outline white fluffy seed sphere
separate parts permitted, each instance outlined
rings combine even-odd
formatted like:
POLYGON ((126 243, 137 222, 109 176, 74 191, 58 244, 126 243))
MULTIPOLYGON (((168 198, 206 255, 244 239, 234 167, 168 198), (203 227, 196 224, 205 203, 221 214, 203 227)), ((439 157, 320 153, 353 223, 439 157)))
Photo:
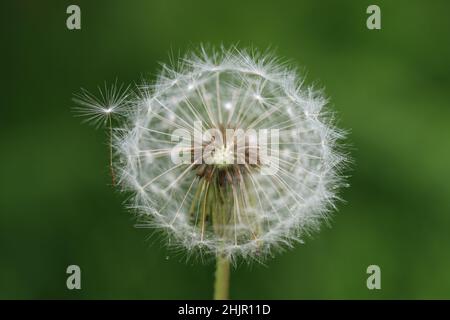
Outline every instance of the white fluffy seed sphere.
MULTIPOLYGON (((199 249, 203 252, 226 255, 230 258, 258 258, 301 239, 308 232, 316 229, 327 216, 337 197, 336 192, 341 183, 339 171, 345 159, 337 149, 337 141, 345 137, 343 132, 334 127, 329 113, 324 112, 326 100, 320 92, 302 86, 302 82, 295 70, 288 69, 272 56, 234 49, 201 50, 182 59, 174 67, 164 66, 155 83, 139 86, 133 99, 129 101, 125 124, 117 130, 114 145, 117 154, 116 169, 121 185, 133 194, 131 206, 140 212, 146 226, 167 229, 172 242, 191 250, 199 249), (244 164, 229 163, 237 160, 236 137, 212 149, 212 163, 206 164, 193 157, 195 146, 189 142, 177 151, 188 151, 188 157, 195 162, 174 162, 174 147, 180 147, 180 132, 186 132, 193 137, 196 123, 201 123, 203 133, 208 129, 253 131, 257 134, 242 139, 244 148, 253 145, 259 151, 266 148, 267 156, 258 155, 255 163, 246 163, 248 154, 244 154, 244 164), (263 141, 265 131, 270 138, 263 141), (271 132, 277 132, 277 137, 271 136, 271 132)), ((204 136, 199 148, 204 151, 211 138, 204 136)))

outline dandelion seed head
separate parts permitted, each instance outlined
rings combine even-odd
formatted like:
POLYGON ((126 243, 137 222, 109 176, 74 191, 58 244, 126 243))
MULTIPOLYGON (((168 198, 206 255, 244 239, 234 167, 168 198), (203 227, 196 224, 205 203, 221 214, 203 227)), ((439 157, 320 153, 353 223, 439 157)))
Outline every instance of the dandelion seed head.
POLYGON ((202 49, 186 55, 175 66, 163 65, 155 83, 142 85, 126 95, 114 95, 115 103, 106 104, 92 103, 85 97, 82 103, 101 122, 104 114, 111 114, 120 109, 123 122, 115 135, 114 146, 117 155, 116 164, 120 185, 133 196, 129 205, 141 214, 142 226, 165 229, 170 236, 171 244, 205 253, 226 255, 231 259, 238 258, 259 260, 273 252, 302 241, 305 236, 318 229, 322 221, 327 220, 338 199, 337 191, 343 186, 341 172, 347 158, 339 149, 340 141, 345 138, 345 132, 334 126, 332 113, 326 107, 327 100, 321 92, 305 86, 297 72, 272 55, 235 49, 202 49), (221 139, 213 135, 201 135, 199 145, 179 141, 183 137, 194 138, 198 122, 204 131, 216 129, 221 139), (198 162, 197 150, 201 159, 208 150, 212 163, 198 162), (233 130, 234 134, 227 138, 227 130, 233 130), (182 156, 189 161, 174 161, 182 156), (256 157, 252 158, 252 150, 258 150, 256 157), (117 106, 122 106, 126 104, 126 112, 117 106), (240 131, 247 133, 242 138, 240 131))

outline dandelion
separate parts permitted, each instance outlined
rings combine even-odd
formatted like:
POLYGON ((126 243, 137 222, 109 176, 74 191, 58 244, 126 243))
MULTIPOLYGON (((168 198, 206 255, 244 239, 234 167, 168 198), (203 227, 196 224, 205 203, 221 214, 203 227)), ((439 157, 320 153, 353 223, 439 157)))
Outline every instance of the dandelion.
POLYGON ((113 167, 113 126, 112 121, 114 117, 121 117, 126 106, 126 101, 129 95, 128 90, 129 87, 124 87, 123 85, 117 86, 117 80, 115 85, 108 87, 105 82, 104 89, 98 88, 99 94, 99 98, 84 89, 81 89, 81 93, 75 94, 73 100, 78 106, 73 109, 77 116, 83 117, 85 118, 84 122, 93 124, 95 127, 108 126, 109 128, 110 144, 110 169, 112 184, 115 185, 115 177, 113 167))
MULTIPOLYGON (((114 95, 114 110, 122 120, 115 132, 112 143, 117 155, 115 163, 119 185, 133 195, 129 205, 141 215, 143 226, 166 230, 175 244, 184 247, 186 251, 215 255, 217 262, 215 298, 223 299, 228 297, 229 264, 237 259, 250 260, 261 260, 275 251, 302 241, 305 235, 318 229, 322 221, 327 220, 330 210, 335 208, 338 187, 343 185, 340 170, 347 159, 338 149, 338 142, 345 137, 345 133, 334 126, 332 114, 326 111, 327 100, 320 91, 304 86, 296 71, 270 55, 233 49, 208 50, 202 47, 198 52, 189 54, 172 67, 165 64, 153 84, 143 83, 125 95, 114 95)), ((93 121, 104 121, 107 109, 90 95, 84 94, 85 99, 78 100, 87 108, 86 114, 93 121)))

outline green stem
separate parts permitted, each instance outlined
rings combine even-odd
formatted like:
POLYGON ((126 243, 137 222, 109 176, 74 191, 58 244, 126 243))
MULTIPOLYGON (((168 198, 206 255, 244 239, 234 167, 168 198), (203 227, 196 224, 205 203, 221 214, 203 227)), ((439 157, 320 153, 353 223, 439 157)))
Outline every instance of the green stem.
POLYGON ((230 263, 228 258, 222 255, 218 255, 216 259, 216 270, 215 277, 214 296, 214 300, 227 300, 229 297, 229 289, 230 267, 230 263))

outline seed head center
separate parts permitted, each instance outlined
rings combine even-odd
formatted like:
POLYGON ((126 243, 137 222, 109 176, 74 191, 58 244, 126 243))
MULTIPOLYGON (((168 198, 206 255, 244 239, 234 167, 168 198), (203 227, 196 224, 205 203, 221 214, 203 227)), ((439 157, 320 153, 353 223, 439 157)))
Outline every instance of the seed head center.
POLYGON ((229 147, 224 146, 220 146, 215 149, 213 157, 213 163, 219 167, 219 168, 223 168, 232 165, 234 162, 234 158, 232 150, 231 151, 229 147))

